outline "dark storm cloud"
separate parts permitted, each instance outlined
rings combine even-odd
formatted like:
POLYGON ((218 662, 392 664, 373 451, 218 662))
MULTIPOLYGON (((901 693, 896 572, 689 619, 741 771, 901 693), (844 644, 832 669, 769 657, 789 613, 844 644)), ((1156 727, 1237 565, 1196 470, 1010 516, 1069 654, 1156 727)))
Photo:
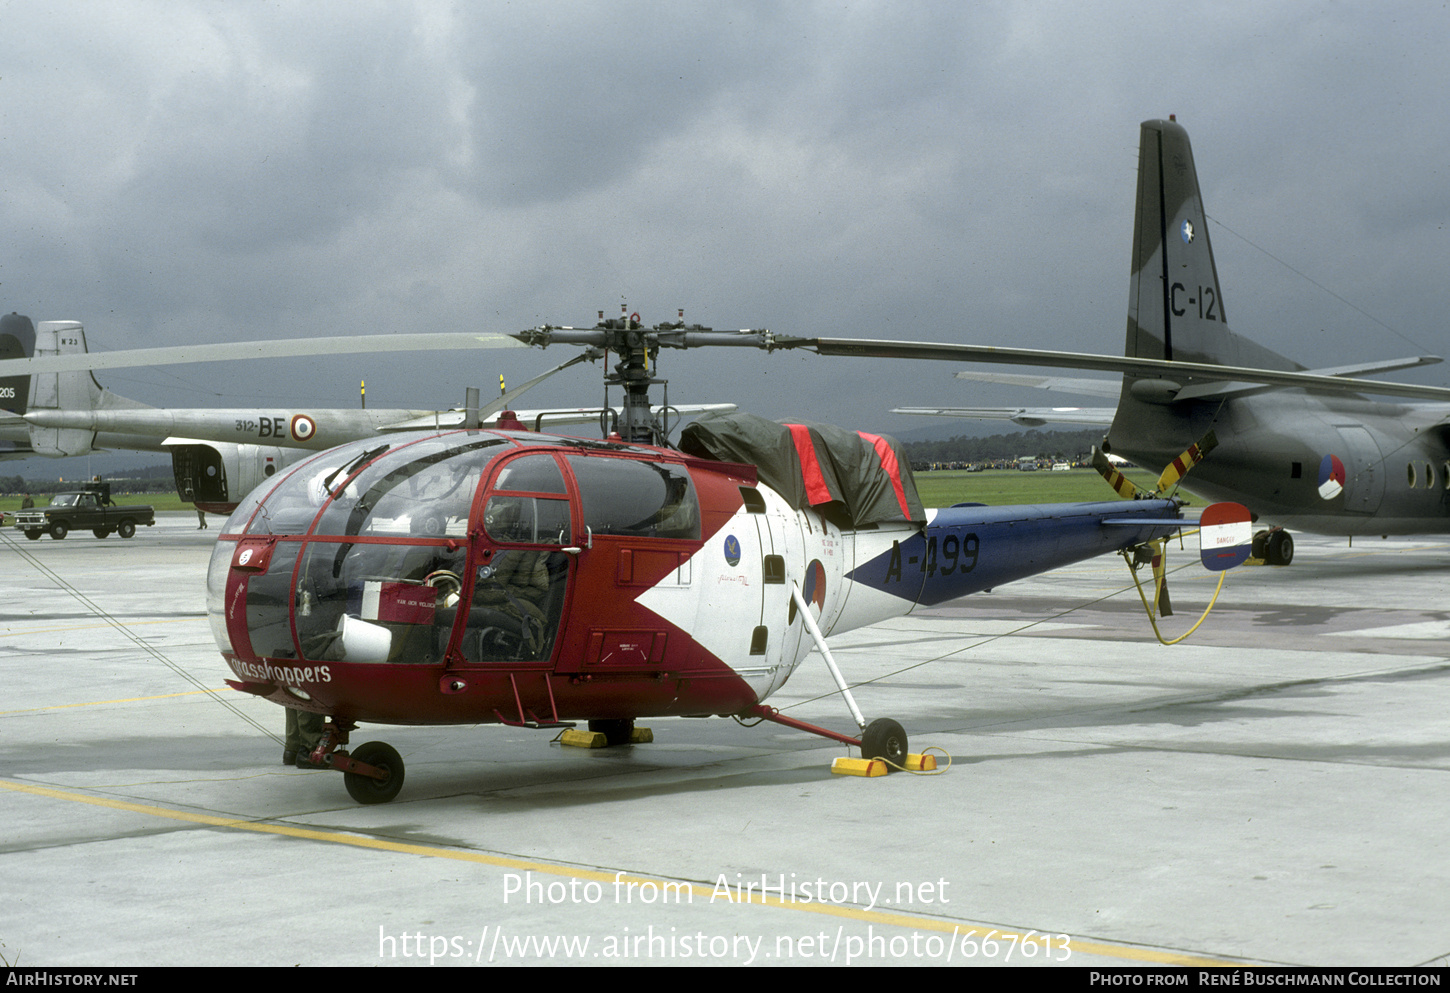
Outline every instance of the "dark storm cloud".
MULTIPOLYGON (((1443 348, 1447 126, 1442 117, 1446 14, 1417 4, 1214 4, 1187 15, 1159 4, 737 3, 466 3, 256 4, 110 2, 72 5, 6 4, 0 63, 0 222, 8 237, 0 273, 6 309, 82 320, 101 347, 363 331, 514 329, 541 322, 583 323, 624 303, 652 320, 686 316, 718 327, 769 326, 780 331, 966 341, 1111 352, 1122 345, 1138 121, 1176 112, 1194 137, 1228 308, 1235 327, 1292 356, 1307 342, 1342 361, 1443 348), (1276 256, 1396 329, 1387 333, 1278 262, 1276 256)), ((945 366, 750 355, 668 356, 672 399, 735 400, 760 411, 889 428, 893 402, 1012 402, 956 383, 945 366)), ((347 403, 366 376, 383 404, 455 403, 465 386, 528 375, 566 356, 528 354, 419 360, 342 360, 218 374, 198 369, 106 380, 150 403, 243 402, 260 391, 347 403)), ((596 402, 595 370, 540 387, 536 403, 596 402)))

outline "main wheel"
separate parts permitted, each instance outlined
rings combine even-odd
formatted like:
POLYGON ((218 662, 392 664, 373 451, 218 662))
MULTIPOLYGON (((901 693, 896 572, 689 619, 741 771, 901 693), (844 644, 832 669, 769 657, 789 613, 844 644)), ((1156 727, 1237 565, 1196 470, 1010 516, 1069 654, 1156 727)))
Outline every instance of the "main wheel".
POLYGON ((28 540, 38 540, 44 532, 40 529, 27 529, 23 532, 28 540))
POLYGON ((634 726, 634 719, 602 719, 588 721, 588 731, 605 733, 607 746, 612 747, 631 743, 634 726))
POLYGON ((135 533, 135 524, 132 520, 127 519, 121 521, 117 527, 117 532, 122 539, 129 539, 133 537, 135 533))
POLYGON ((1271 533, 1268 538, 1266 562, 1271 565, 1286 566, 1290 565, 1294 556, 1294 545, 1292 537, 1288 531, 1280 530, 1271 533))
POLYGON ((903 766, 908 751, 907 747, 908 741, 906 733, 900 724, 894 720, 882 718, 871 722, 866 728, 862 736, 862 755, 866 760, 880 758, 897 767, 903 766))
POLYGON ((404 779, 404 764, 399 754, 395 749, 383 742, 368 742, 351 751, 351 755, 355 760, 375 767, 388 774, 381 780, 356 773, 344 773, 345 785, 350 795, 358 802, 364 804, 386 803, 394 799, 400 790, 404 779))
POLYGON ((55 540, 61 540, 65 538, 69 532, 69 528, 66 522, 62 521, 56 521, 50 525, 49 530, 51 537, 55 540))

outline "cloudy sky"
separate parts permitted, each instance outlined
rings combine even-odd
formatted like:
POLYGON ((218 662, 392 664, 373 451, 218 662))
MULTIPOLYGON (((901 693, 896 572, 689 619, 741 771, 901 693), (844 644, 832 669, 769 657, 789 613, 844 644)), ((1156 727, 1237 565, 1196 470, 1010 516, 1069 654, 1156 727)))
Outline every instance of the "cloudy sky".
MULTIPOLYGON (((1443 317, 1450 308, 1450 114, 1450 14, 1440 3, 1274 3, 642 2, 50 2, 0 1, 0 307, 44 319, 83 320, 93 349, 363 332, 517 330, 541 323, 585 324, 625 303, 651 323, 675 316, 717 327, 1118 352, 1123 339, 1139 121, 1174 113, 1192 136, 1229 318, 1234 329, 1311 365, 1447 351, 1443 317)), ((367 379, 369 406, 451 406, 468 386, 520 380, 569 357, 555 348, 545 353, 478 353, 116 371, 99 378, 118 392, 155 405, 356 404, 358 380, 367 379)), ((734 401, 755 412, 901 432, 923 423, 885 413, 893 403, 1047 403, 1047 398, 956 382, 948 365, 787 355, 667 354, 671 401, 734 401)), ((583 365, 534 392, 529 404, 597 404, 600 367, 583 365)), ((1413 375, 1450 384, 1445 366, 1413 375)))

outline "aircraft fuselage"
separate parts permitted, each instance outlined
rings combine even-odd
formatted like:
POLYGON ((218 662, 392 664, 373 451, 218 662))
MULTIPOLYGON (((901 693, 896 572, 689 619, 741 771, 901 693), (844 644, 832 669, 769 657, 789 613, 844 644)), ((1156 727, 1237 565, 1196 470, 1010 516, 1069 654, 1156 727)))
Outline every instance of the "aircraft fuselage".
POLYGON ((1183 482, 1185 488, 1212 501, 1229 500, 1247 505, 1264 522, 1325 534, 1407 534, 1443 532, 1450 528, 1450 452, 1438 414, 1423 406, 1400 405, 1290 390, 1218 401, 1193 401, 1153 408, 1141 404, 1131 432, 1113 432, 1112 453, 1153 468, 1167 464, 1189 444, 1213 429, 1220 444, 1183 482))

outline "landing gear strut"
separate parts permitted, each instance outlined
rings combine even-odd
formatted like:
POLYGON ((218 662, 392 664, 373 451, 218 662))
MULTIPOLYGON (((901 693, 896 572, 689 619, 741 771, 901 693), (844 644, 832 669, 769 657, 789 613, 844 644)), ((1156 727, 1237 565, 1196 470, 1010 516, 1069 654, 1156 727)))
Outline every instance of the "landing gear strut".
MULTIPOLYGON (((395 749, 383 742, 369 742, 358 747, 350 756, 344 755, 356 769, 370 768, 372 772, 344 771, 345 785, 350 795, 361 804, 385 803, 393 800, 401 789, 404 779, 404 764, 399 753, 395 749)), ((339 765, 335 754, 334 764, 339 765)))
POLYGON ((400 753, 384 742, 367 742, 349 753, 346 748, 349 732, 356 729, 356 724, 340 725, 330 718, 325 724, 321 741, 311 754, 312 762, 342 771, 347 792, 360 804, 387 803, 397 796, 404 782, 405 768, 400 753))
POLYGON ((908 752, 908 738, 902 726, 892 719, 880 718, 867 724, 834 660, 798 586, 791 583, 791 594, 795 605, 858 727, 862 729, 861 739, 854 738, 783 715, 774 708, 758 704, 742 715, 759 717, 782 725, 809 732, 860 748, 864 759, 884 759, 892 769, 903 768, 908 752))

